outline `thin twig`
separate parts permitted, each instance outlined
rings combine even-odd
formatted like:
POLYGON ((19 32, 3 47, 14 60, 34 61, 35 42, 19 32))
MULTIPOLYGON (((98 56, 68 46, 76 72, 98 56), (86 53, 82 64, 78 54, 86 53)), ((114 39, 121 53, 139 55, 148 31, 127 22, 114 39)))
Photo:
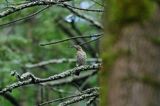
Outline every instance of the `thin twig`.
POLYGON ((37 106, 40 106, 47 105, 52 103, 55 102, 67 99, 79 96, 82 96, 80 95, 91 93, 91 92, 99 90, 99 88, 97 87, 93 87, 95 88, 90 88, 84 91, 82 91, 82 93, 72 95, 65 97, 52 100, 42 103, 37 106))
POLYGON ((94 0, 90 0, 93 2, 103 7, 104 7, 104 5, 94 0))
POLYGON ((80 96, 72 98, 72 99, 66 101, 59 104, 58 106, 66 106, 70 105, 74 103, 76 103, 83 100, 91 97, 98 96, 100 94, 97 92, 93 92, 89 94, 84 94, 80 96))
POLYGON ((40 43, 40 46, 44 46, 48 45, 55 44, 63 42, 70 40, 81 38, 87 38, 98 37, 102 35, 103 34, 93 34, 95 35, 83 36, 78 36, 69 38, 62 40, 54 41, 46 43, 40 43))
MULTIPOLYGON (((51 64, 55 64, 68 63, 76 62, 76 59, 75 58, 65 59, 67 58, 63 58, 59 59, 53 59, 45 61, 42 61, 38 63, 33 64, 29 63, 25 65, 25 68, 30 68, 28 69, 33 68, 34 68, 43 66, 51 64)), ((102 60, 99 58, 87 58, 86 62, 100 63, 101 63, 102 60)))
POLYGON ((97 10, 93 9, 86 9, 73 6, 70 5, 66 3, 63 3, 63 5, 65 5, 74 9, 75 9, 86 11, 97 12, 104 12, 104 10, 100 9, 95 9, 97 10))
POLYGON ((101 38, 103 36, 100 36, 96 38, 88 41, 78 45, 81 45, 79 46, 90 43, 91 42, 95 41, 101 38))
POLYGON ((60 101, 74 97, 78 96, 79 94, 75 95, 73 95, 61 98, 59 98, 45 102, 42 103, 37 105, 37 106, 41 106, 50 104, 54 102, 60 101))

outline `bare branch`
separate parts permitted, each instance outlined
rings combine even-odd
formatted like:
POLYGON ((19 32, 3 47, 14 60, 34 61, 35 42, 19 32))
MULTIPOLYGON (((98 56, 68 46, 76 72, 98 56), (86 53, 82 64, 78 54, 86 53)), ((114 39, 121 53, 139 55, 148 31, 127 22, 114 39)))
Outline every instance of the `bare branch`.
MULTIPOLYGON (((8 93, 4 93, 6 94, 1 95, 6 99, 14 106, 20 106, 19 102, 11 95, 8 93)), ((1 103, 1 105, 2 105, 2 104, 1 103)))
POLYGON ((47 78, 38 78, 34 76, 34 75, 30 73, 32 75, 29 75, 26 77, 30 76, 30 79, 27 78, 27 80, 21 81, 19 81, 10 85, 5 88, 1 90, 0 91, 0 95, 1 95, 9 91, 10 93, 13 89, 18 88, 24 86, 33 84, 37 84, 46 82, 53 81, 65 78, 71 75, 74 75, 77 71, 80 72, 89 70, 98 69, 100 68, 100 64, 94 64, 92 65, 83 65, 85 66, 76 67, 72 69, 66 70, 66 71, 59 74, 56 74, 47 78))
POLYGON ((0 18, 4 17, 11 14, 24 9, 27 8, 35 6, 44 5, 53 5, 64 2, 68 2, 65 0, 61 0, 58 2, 53 1, 51 0, 52 1, 46 0, 36 0, 38 1, 29 2, 22 4, 21 4, 17 6, 12 6, 8 9, 0 13, 0 18))
POLYGON ((72 98, 72 99, 66 101, 59 104, 58 106, 66 106, 70 105, 74 103, 76 103, 85 99, 92 97, 98 96, 100 94, 98 92, 94 92, 89 94, 84 94, 80 96, 72 98))
MULTIPOLYGON (((56 64, 65 63, 69 63, 76 62, 76 59, 72 58, 69 59, 63 58, 59 59, 52 59, 47 61, 43 61, 35 64, 31 64, 29 63, 25 65, 25 68, 34 68, 44 66, 50 64, 56 64)), ((100 63, 102 60, 99 58, 89 58, 85 61, 89 62, 93 62, 96 63, 96 62, 100 63)))
POLYGON ((97 96, 93 96, 95 97, 92 97, 87 101, 86 106, 90 106, 94 101, 95 103, 95 98, 96 100, 97 96))
POLYGON ((22 18, 17 19, 7 23, 1 24, 0 27, 6 26, 17 22, 20 21, 29 19, 34 16, 40 13, 50 7, 51 6, 47 6, 38 11, 34 13, 29 15, 22 18))
POLYGON ((100 36, 96 38, 88 41, 78 45, 81 45, 79 46, 90 43, 91 42, 95 41, 101 38, 103 36, 100 36))
POLYGON ((56 5, 67 9, 74 14, 79 17, 89 22, 94 26, 100 29, 103 29, 103 27, 100 23, 95 20, 93 20, 93 19, 89 17, 79 13, 75 11, 75 10, 68 6, 63 3, 59 4, 56 5))
POLYGON ((56 99, 42 103, 37 106, 41 106, 46 105, 48 104, 52 104, 51 103, 63 100, 75 97, 82 96, 84 94, 89 94, 96 91, 98 92, 99 88, 97 87, 93 87, 95 88, 90 88, 84 91, 82 91, 82 93, 72 95, 65 97, 56 99))
POLYGON ((103 7, 104 7, 104 5, 100 3, 95 0, 90 0, 93 2, 103 7))
POLYGON ((95 35, 83 36, 78 36, 65 39, 64 40, 54 41, 46 43, 41 43, 40 46, 44 46, 48 45, 55 44, 67 41, 79 38, 89 38, 102 36, 102 34, 93 34, 95 35))
POLYGON ((93 9, 85 9, 73 6, 70 5, 66 3, 62 3, 65 5, 74 9, 86 11, 97 12, 104 12, 104 10, 100 9, 95 9, 97 10, 93 9))
POLYGON ((80 76, 71 76, 64 79, 56 80, 57 81, 48 82, 41 85, 47 86, 46 85, 54 87, 53 86, 61 85, 66 84, 67 84, 77 81, 87 78, 97 73, 99 71, 97 70, 90 70, 92 71, 88 71, 83 73, 82 72, 80 76))

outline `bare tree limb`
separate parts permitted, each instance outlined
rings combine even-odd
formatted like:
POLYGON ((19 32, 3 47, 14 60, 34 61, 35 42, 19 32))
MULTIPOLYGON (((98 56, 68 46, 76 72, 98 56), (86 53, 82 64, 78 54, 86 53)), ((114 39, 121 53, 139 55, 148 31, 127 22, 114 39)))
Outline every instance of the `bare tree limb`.
POLYGON ((102 36, 102 34, 92 34, 94 35, 84 36, 80 36, 72 37, 62 40, 49 42, 47 43, 41 43, 40 46, 44 46, 54 44, 60 43, 71 40, 81 38, 89 38, 102 36))
POLYGON ((85 99, 92 97, 98 96, 100 94, 98 92, 94 92, 89 94, 84 94, 80 96, 72 98, 72 99, 66 101, 59 104, 58 106, 66 106, 70 105, 74 103, 76 103, 85 99))
POLYGON ((20 106, 20 105, 16 99, 11 95, 8 93, 6 93, 2 95, 3 97, 9 101, 12 105, 16 106, 20 106))
POLYGON ((97 40, 101 38, 103 36, 99 36, 96 38, 83 43, 79 44, 80 45, 84 45, 97 40))
MULTIPOLYGON (((31 64, 29 63, 25 65, 25 68, 34 68, 44 66, 50 64, 56 64, 65 63, 69 63, 76 62, 76 59, 72 58, 69 59, 63 58, 59 59, 52 59, 47 61, 43 61, 35 64, 31 64)), ((96 63, 96 62, 100 63, 102 60, 99 58, 89 58, 85 61, 89 62, 93 62, 96 63)))
POLYGON ((103 7, 104 7, 104 5, 100 3, 95 0, 90 0, 93 2, 103 7))
MULTIPOLYGON (((10 85, 5 88, 4 87, 1 91, 0 89, 0 95, 1 95, 7 92, 11 92, 13 89, 28 85, 35 84, 43 83, 45 82, 57 80, 65 78, 71 75, 74 75, 77 71, 80 72, 89 70, 98 69, 99 69, 101 65, 99 64, 94 64, 92 65, 86 65, 78 67, 76 67, 72 69, 67 70, 59 74, 56 74, 47 78, 38 78, 34 76, 34 75, 30 73, 30 74, 31 75, 27 74, 29 76, 24 76, 28 79, 27 80, 19 81, 14 83, 10 85), (30 78, 27 77, 30 76, 30 78)), ((22 75, 23 77, 23 74, 22 75)))
POLYGON ((0 13, 0 18, 4 17, 11 14, 24 9, 35 6, 44 5, 54 5, 60 3, 70 1, 68 0, 61 0, 58 2, 57 2, 50 0, 36 0, 38 1, 29 2, 22 4, 21 4, 17 6, 12 6, 8 9, 3 11, 3 12, 0 13))
POLYGON ((87 101, 86 106, 90 106, 94 101, 95 103, 95 101, 97 97, 98 96, 93 96, 95 97, 92 97, 87 101))
POLYGON ((38 11, 34 13, 24 17, 11 21, 7 23, 1 24, 0 23, 0 27, 6 26, 17 22, 20 21, 29 19, 34 16, 40 13, 50 7, 51 6, 47 6, 38 11))
POLYGON ((73 6, 70 5, 66 3, 62 3, 65 5, 74 9, 86 11, 97 12, 104 12, 104 10, 100 9, 95 9, 97 10, 93 9, 85 9, 73 6))
POLYGON ((90 88, 86 90, 82 91, 82 93, 72 95, 65 97, 52 100, 39 104, 38 106, 43 106, 44 105, 51 104, 51 103, 59 101, 64 100, 75 97, 81 96, 85 94, 89 94, 96 91, 98 92, 99 88, 97 87, 93 87, 95 88, 90 88))
POLYGON ((46 85, 54 87, 53 86, 68 84, 76 81, 82 80, 91 76, 97 73, 99 71, 97 70, 90 70, 92 71, 88 71, 83 73, 82 72, 80 76, 71 76, 64 79, 56 80, 57 81, 48 82, 41 85, 45 85, 46 87, 46 85))
POLYGON ((93 20, 93 19, 89 17, 79 13, 75 11, 75 10, 68 6, 63 3, 59 4, 56 5, 67 9, 74 14, 79 17, 89 22, 94 26, 100 29, 103 29, 103 27, 100 23, 95 20, 93 20))

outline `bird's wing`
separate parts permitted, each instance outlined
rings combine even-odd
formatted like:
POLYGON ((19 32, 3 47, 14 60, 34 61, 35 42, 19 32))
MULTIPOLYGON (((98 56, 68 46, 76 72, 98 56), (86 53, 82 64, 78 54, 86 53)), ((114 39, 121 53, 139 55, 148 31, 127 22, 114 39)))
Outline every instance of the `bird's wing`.
POLYGON ((78 66, 85 65, 86 59, 86 53, 81 51, 82 52, 77 52, 77 64, 78 66))

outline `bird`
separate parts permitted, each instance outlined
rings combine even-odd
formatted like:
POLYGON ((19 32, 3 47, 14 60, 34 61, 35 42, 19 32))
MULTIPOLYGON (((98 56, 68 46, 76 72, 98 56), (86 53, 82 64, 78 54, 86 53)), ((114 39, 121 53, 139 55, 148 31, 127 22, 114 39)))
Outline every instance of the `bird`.
MULTIPOLYGON (((76 64, 77 66, 81 66, 86 64, 86 57, 87 59, 86 53, 82 48, 80 45, 74 45, 75 48, 77 52, 76 53, 76 64)), ((74 74, 78 76, 80 73, 80 71, 79 73, 78 71, 74 74)))

